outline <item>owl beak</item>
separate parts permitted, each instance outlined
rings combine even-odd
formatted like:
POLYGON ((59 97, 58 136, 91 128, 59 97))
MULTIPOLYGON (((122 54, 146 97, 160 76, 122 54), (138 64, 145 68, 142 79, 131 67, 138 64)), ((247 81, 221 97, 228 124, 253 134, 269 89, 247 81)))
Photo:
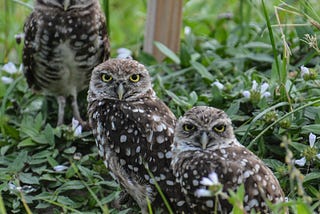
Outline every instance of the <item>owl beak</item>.
POLYGON ((203 132, 201 136, 201 140, 200 138, 201 141, 202 149, 206 149, 207 148, 208 140, 208 136, 206 132, 203 132))
POLYGON ((124 88, 122 83, 120 83, 119 86, 118 86, 116 91, 118 95, 119 100, 122 100, 124 92, 124 88))
POLYGON ((65 0, 63 1, 64 11, 68 11, 67 10, 70 5, 70 0, 65 0))

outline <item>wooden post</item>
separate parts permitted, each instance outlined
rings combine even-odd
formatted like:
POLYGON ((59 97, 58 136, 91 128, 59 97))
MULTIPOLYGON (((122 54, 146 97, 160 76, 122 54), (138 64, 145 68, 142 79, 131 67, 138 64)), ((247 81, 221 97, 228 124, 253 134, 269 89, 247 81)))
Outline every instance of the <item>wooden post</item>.
POLYGON ((148 0, 148 10, 147 14, 145 34, 144 43, 144 51, 149 53, 153 55, 159 61, 163 60, 164 56, 154 45, 154 40, 162 43, 174 52, 178 52, 180 44, 180 34, 182 23, 182 6, 183 0, 148 0))

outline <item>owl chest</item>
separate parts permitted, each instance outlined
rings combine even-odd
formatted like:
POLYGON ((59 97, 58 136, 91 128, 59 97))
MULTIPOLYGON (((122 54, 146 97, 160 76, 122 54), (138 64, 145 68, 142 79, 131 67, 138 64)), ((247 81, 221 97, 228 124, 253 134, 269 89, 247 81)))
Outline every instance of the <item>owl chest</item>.
POLYGON ((60 17, 50 17, 50 16, 38 22, 39 29, 34 40, 35 52, 34 57, 35 63, 34 72, 37 74, 35 76, 40 83, 46 81, 46 84, 40 84, 46 86, 46 89, 56 94, 69 95, 75 91, 79 91, 85 88, 89 80, 92 69, 100 62, 102 51, 101 40, 96 29, 91 21, 85 21, 85 19, 80 19, 76 17, 70 18, 64 16, 60 17), (46 77, 45 81, 42 77, 46 77))
MULTIPOLYGON (((141 131, 131 119, 126 115, 120 111, 113 111, 108 108, 109 112, 99 113, 106 116, 104 122, 98 122, 98 138, 100 141, 101 147, 103 147, 110 151, 119 158, 120 165, 129 167, 129 169, 134 171, 138 171, 137 167, 143 164, 142 157, 145 153, 145 149, 144 140, 141 135, 141 131)), ((105 159, 107 160, 110 158, 106 156, 105 159)))

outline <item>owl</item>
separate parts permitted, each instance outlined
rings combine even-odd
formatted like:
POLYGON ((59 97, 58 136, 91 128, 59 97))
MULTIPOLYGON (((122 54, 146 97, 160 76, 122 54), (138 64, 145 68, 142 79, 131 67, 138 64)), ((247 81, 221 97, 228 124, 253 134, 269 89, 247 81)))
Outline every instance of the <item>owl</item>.
POLYGON ((77 93, 88 87, 92 70, 97 65, 109 57, 109 42, 106 27, 105 18, 101 10, 98 0, 35 0, 34 10, 27 19, 24 26, 25 39, 24 43, 23 54, 24 73, 29 87, 35 91, 40 91, 57 98, 58 106, 58 117, 57 124, 60 125, 64 123, 64 110, 66 105, 67 97, 71 96, 73 114, 74 118, 83 123, 79 111, 77 99, 77 93))
POLYGON ((132 59, 111 59, 99 65, 93 70, 88 93, 88 108, 89 122, 94 134, 99 153, 103 160, 106 166, 125 190, 136 201, 143 213, 148 213, 148 207, 147 198, 151 201, 153 208, 164 208, 164 204, 162 199, 154 184, 157 183, 169 202, 173 210, 177 213, 184 211, 184 207, 185 201, 179 185, 175 181, 172 170, 170 166, 172 156, 171 147, 176 119, 174 115, 164 103, 158 99, 152 87, 149 74, 145 66, 132 59))
POLYGON ((253 210, 263 213, 270 213, 266 201, 273 203, 283 202, 284 198, 284 194, 280 186, 278 181, 269 168, 254 154, 239 143, 235 137, 231 121, 223 111, 212 107, 198 106, 186 112, 184 116, 179 119, 175 128, 174 141, 172 148, 173 157, 171 163, 176 180, 181 185, 182 191, 185 195, 188 206, 194 210, 194 213, 214 213, 215 208, 220 213, 231 213, 232 207, 226 198, 218 196, 218 207, 215 207, 215 202, 217 198, 208 194, 208 182, 212 184, 222 184, 222 192, 227 194, 229 190, 236 191, 241 184, 244 184, 245 191, 244 202, 244 209, 249 213, 253 210))

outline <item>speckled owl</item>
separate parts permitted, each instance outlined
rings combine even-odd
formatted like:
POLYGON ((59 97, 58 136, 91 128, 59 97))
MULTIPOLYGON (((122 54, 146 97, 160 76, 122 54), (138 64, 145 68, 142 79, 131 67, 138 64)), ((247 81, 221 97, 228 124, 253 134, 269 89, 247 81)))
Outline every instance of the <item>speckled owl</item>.
POLYGON ((59 105, 58 112, 57 126, 64 123, 64 111, 67 101, 67 97, 71 96, 72 100, 72 104, 73 116, 84 125, 84 122, 80 116, 77 98, 78 92, 88 88, 91 73, 94 67, 109 57, 109 40, 107 35, 105 18, 100 8, 99 0, 35 0, 34 10, 27 19, 24 26, 25 38, 23 52, 24 73, 26 77, 29 87, 36 91, 40 91, 56 97, 59 105))
POLYGON ((95 68, 92 75, 88 95, 88 109, 89 119, 98 148, 100 156, 103 157, 104 163, 121 185, 139 205, 143 213, 148 213, 147 197, 152 203, 152 207, 157 208, 161 207, 167 212, 162 199, 155 186, 156 181, 165 195, 175 213, 182 212, 185 208, 185 201, 180 187, 175 181, 170 165, 172 156, 171 147, 173 137, 176 118, 165 104, 157 98, 155 93, 152 88, 149 73, 143 65, 134 60, 128 59, 110 59, 95 68))
POLYGON ((241 184, 244 184, 245 194, 243 203, 245 211, 249 214, 252 210, 263 213, 271 213, 266 202, 276 203, 284 201, 284 195, 278 181, 269 168, 254 154, 239 143, 235 137, 231 121, 227 115, 221 110, 211 107, 199 106, 193 108, 185 113, 185 115, 178 120, 175 130, 174 143, 172 149, 173 156, 172 163, 174 174, 184 193, 189 207, 193 208, 193 213, 214 213, 215 208, 220 213, 230 213, 232 209, 231 204, 223 197, 218 197, 217 207, 215 207, 216 198, 207 193, 208 188, 207 184, 211 182, 213 184, 218 182, 223 185, 222 191, 227 195, 229 190, 236 191, 241 184), (212 175, 216 175, 216 179, 212 178, 212 175))

